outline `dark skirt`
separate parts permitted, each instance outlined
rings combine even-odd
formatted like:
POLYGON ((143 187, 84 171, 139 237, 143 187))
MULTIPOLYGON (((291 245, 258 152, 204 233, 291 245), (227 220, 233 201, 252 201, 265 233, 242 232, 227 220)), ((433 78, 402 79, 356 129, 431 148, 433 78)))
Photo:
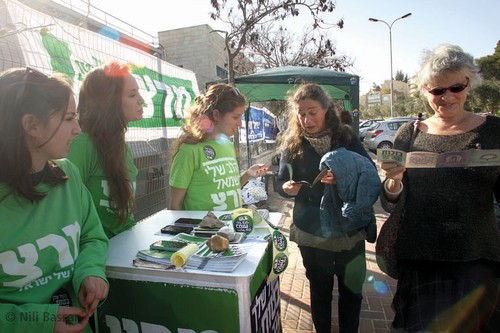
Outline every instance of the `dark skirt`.
POLYGON ((393 300, 393 308, 395 312, 395 317, 393 323, 393 332, 475 332, 496 332, 500 332, 500 263, 483 260, 478 261, 461 263, 408 261, 400 262, 400 268, 397 290, 393 300))

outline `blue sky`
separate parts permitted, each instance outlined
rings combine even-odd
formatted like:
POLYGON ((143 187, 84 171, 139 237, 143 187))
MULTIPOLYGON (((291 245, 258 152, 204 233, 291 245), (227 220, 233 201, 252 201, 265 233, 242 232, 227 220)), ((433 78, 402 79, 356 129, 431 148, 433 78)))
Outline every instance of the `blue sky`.
MULTIPOLYGON (((341 17, 345 22, 343 30, 333 29, 331 33, 339 54, 344 54, 352 58, 356 63, 348 71, 361 77, 360 88, 362 94, 367 92, 373 83, 381 84, 390 77, 389 28, 382 22, 370 22, 367 18, 372 17, 383 20, 389 23, 407 13, 413 13, 410 17, 397 21, 392 28, 393 60, 393 73, 400 69, 411 77, 418 69, 421 54, 423 49, 431 49, 442 43, 450 43, 459 45, 477 58, 492 54, 497 43, 500 39, 500 0, 422 0, 416 1, 394 0, 337 0, 337 9, 325 19, 336 23, 341 17)), ((89 0, 92 4, 142 30, 156 36, 158 31, 166 30, 201 24, 208 24, 214 28, 222 29, 222 27, 208 17, 211 9, 209 0, 187 0, 181 1, 143 0, 133 4, 117 5, 116 0, 89 0)), ((299 15, 299 20, 290 25, 301 27, 310 24, 305 15, 299 15)))

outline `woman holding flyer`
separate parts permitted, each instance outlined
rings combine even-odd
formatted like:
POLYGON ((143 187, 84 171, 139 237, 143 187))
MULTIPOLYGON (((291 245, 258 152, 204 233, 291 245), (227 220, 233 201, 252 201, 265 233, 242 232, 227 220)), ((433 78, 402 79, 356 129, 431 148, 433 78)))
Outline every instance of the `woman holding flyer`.
MULTIPOLYGON (((500 166, 466 167, 441 167, 413 168, 391 162, 383 162, 380 166, 386 178, 381 199, 384 208, 389 211, 402 205, 404 214, 400 222, 395 250, 398 261, 398 283, 393 302, 395 313, 393 329, 398 332, 436 331, 443 332, 500 332, 500 232, 496 222, 492 197, 500 198, 500 166)), ((435 115, 420 121, 416 131, 414 122, 406 124, 400 128, 395 139, 394 149, 409 151, 420 151, 437 153, 460 152, 472 149, 500 149, 500 118, 492 116, 482 116, 465 110, 465 103, 469 90, 480 82, 479 69, 474 63, 473 57, 458 46, 445 44, 431 51, 425 51, 417 82, 435 115)))
MULTIPOLYGON (((325 186, 322 182, 329 182, 332 177, 331 173, 312 187, 303 182, 314 183, 315 176, 318 175, 321 158, 326 154, 339 148, 349 150, 349 154, 359 154, 362 159, 366 159, 375 172, 374 164, 349 126, 341 124, 334 110, 333 102, 326 92, 318 84, 308 83, 299 86, 290 96, 288 102, 288 116, 289 126, 282 134, 280 150, 282 152, 278 177, 278 187, 282 196, 294 198, 293 221, 290 230, 290 239, 298 244, 310 285, 311 311, 315 329, 319 333, 331 333, 332 311, 332 295, 334 284, 334 276, 338 277, 339 301, 339 331, 343 333, 350 332, 358 332, 359 320, 362 298, 362 288, 366 273, 365 249, 366 229, 362 227, 351 230, 342 235, 329 236, 322 232, 321 207, 325 186)), ((353 167, 348 177, 356 177, 353 167)), ((380 187, 378 183, 377 194, 380 187)))

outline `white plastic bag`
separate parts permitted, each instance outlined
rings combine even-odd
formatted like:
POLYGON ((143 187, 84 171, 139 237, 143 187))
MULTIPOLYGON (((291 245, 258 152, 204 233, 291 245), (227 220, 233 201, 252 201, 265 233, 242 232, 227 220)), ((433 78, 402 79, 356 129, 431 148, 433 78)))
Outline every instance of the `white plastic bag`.
POLYGON ((250 205, 268 199, 268 196, 265 190, 265 184, 261 180, 255 179, 251 179, 245 185, 242 190, 242 198, 245 204, 250 205))

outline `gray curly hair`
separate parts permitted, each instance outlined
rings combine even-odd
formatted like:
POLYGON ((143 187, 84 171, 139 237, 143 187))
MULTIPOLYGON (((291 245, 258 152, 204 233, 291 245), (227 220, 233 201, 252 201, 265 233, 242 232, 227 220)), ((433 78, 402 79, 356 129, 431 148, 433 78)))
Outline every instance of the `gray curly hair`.
POLYGON ((420 67, 418 74, 416 75, 414 83, 421 88, 447 72, 459 72, 463 73, 469 78, 470 86, 473 87, 480 84, 482 80, 479 69, 474 60, 473 56, 468 53, 464 52, 462 48, 456 45, 448 44, 442 44, 431 50, 424 50, 420 67))

